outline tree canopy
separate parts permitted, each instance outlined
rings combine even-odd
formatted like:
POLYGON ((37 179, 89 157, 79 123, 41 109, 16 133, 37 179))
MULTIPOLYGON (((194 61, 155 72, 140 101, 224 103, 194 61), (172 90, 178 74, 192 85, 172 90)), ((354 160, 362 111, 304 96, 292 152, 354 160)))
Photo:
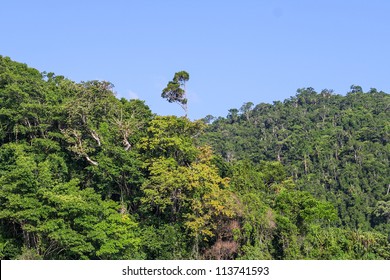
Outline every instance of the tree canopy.
POLYGON ((187 105, 188 101, 186 95, 185 83, 189 80, 189 74, 185 71, 181 71, 176 73, 175 74, 173 80, 169 82, 162 92, 161 97, 165 98, 168 102, 173 103, 177 103, 182 107, 185 112, 186 117, 188 113, 188 109, 187 105))
MULTIPOLYGON (((365 92, 358 86, 352 86, 350 92, 343 96, 326 89, 319 93, 311 88, 299 89, 294 97, 271 104, 246 102, 238 109, 230 109, 226 118, 208 115, 203 120, 191 121, 186 117, 158 116, 141 100, 116 99, 112 83, 105 81, 76 82, 54 74, 39 71, 0 55, 0 259, 390 259, 389 130, 390 126, 389 95, 375 89, 365 92)), ((162 97, 180 104, 187 114, 186 84, 190 74, 181 70, 163 91, 162 97)))

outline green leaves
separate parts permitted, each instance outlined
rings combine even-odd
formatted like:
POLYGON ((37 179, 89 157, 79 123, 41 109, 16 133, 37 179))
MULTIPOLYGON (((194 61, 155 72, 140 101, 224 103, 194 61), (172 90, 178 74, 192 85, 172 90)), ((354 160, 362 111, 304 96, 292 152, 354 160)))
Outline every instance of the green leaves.
POLYGON ((165 98, 168 102, 172 103, 174 102, 179 103, 185 112, 186 117, 188 112, 187 109, 187 103, 188 101, 186 97, 185 84, 189 79, 189 75, 188 73, 184 71, 180 71, 180 72, 175 73, 173 80, 169 82, 162 92, 161 97, 165 98))
POLYGON ((193 244, 193 257, 199 258, 199 249, 213 237, 218 237, 218 232, 225 222, 233 219, 239 214, 236 206, 234 197, 228 188, 229 179, 220 177, 217 169, 212 163, 213 158, 211 149, 206 146, 197 148, 194 144, 194 139, 199 133, 204 123, 198 122, 190 122, 187 118, 165 117, 156 117, 150 124, 148 136, 141 140, 139 146, 145 157, 145 166, 148 176, 142 186, 143 196, 141 200, 143 210, 156 215, 157 223, 164 221, 172 225, 179 224, 193 244))
POLYGON ((147 137, 143 137, 138 144, 138 148, 145 154, 147 160, 153 158, 163 157, 167 158, 172 157, 177 161, 179 165, 183 165, 194 160, 198 151, 194 145, 194 141, 201 133, 204 125, 201 121, 191 122, 185 118, 179 118, 172 116, 158 116, 151 121, 147 130, 148 134, 147 137))
MULTIPOLYGON (((333 94, 331 90, 324 90, 320 93, 315 92, 313 88, 299 89, 296 95, 282 102, 278 101, 271 104, 259 104, 251 108, 250 103, 243 105, 240 110, 231 109, 226 118, 219 118, 207 126, 201 138, 203 143, 208 144, 231 165, 233 172, 232 185, 236 191, 243 194, 250 192, 257 193, 275 212, 284 211, 295 215, 282 214, 293 224, 298 225, 298 229, 304 236, 313 224, 324 223, 328 219, 336 221, 341 220, 337 224, 351 230, 377 231, 388 236, 389 226, 384 203, 388 201, 389 163, 388 127, 390 98, 388 94, 372 89, 365 93, 360 86, 352 86, 350 92, 345 96, 333 94), (310 193, 317 202, 300 193, 291 192, 291 190, 300 190, 310 193), (272 194, 283 194, 290 197, 276 196, 276 205, 272 205, 272 194), (334 219, 335 211, 330 209, 330 204, 336 209, 338 218, 334 219)), ((253 253, 257 250, 247 249, 253 253)))
MULTIPOLYGON (((389 95, 373 89, 366 93, 358 86, 353 86, 347 96, 333 95, 329 89, 317 94, 312 88, 300 89, 293 98, 268 104, 244 103, 240 109, 230 109, 227 117, 192 122, 187 117, 155 116, 142 100, 116 99, 112 84, 105 81, 74 82, 52 73, 43 73, 0 56, 0 258, 5 259, 244 259, 389 259, 389 153, 389 95)), ((182 70, 176 73, 162 93, 162 97, 181 106, 187 112, 186 84, 190 75, 182 70)))

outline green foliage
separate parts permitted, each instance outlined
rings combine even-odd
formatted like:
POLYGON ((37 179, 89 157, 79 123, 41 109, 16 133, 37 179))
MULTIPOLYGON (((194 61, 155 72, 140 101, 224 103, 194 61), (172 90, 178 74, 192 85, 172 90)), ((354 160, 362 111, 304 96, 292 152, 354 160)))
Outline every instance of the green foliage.
POLYGON ((0 96, 2 103, 0 115, 2 133, 0 152, 0 192, 1 258, 94 259, 143 258, 144 254, 140 251, 141 237, 138 224, 125 207, 133 201, 125 197, 133 183, 137 184, 143 175, 137 169, 141 165, 135 152, 130 150, 131 144, 135 144, 141 136, 139 130, 152 118, 149 109, 141 102, 135 101, 117 100, 111 91, 112 85, 106 82, 94 81, 76 84, 52 73, 42 74, 23 65, 1 57, 1 81, 0 96), (117 199, 115 193, 123 193, 123 199, 117 199), (113 164, 112 159, 121 164, 117 167, 113 164), (101 168, 96 160, 101 160, 101 168))
POLYGON ((142 232, 143 240, 143 250, 146 254, 148 259, 161 259, 165 260, 180 259, 187 259, 191 258, 189 253, 191 248, 188 247, 188 243, 187 238, 179 224, 163 224, 158 227, 154 226, 148 226, 144 227, 142 232))
POLYGON ((161 97, 165 98, 168 102, 172 103, 174 102, 179 103, 185 112, 186 116, 187 116, 188 111, 187 110, 187 103, 188 101, 186 97, 185 84, 189 79, 189 74, 185 71, 181 71, 176 73, 175 74, 173 80, 169 82, 162 92, 161 97))
POLYGON ((141 239, 137 235, 137 225, 128 214, 118 214, 119 205, 112 201, 102 201, 99 194, 95 193, 91 188, 80 189, 78 180, 74 179, 68 182, 62 182, 60 175, 58 179, 55 172, 60 170, 62 161, 56 162, 54 157, 48 157, 45 161, 38 164, 33 158, 27 154, 28 148, 20 144, 9 144, 1 146, 1 151, 10 154, 8 165, 8 170, 3 170, 0 182, 2 186, 0 193, 1 202, 0 215, 3 224, 13 224, 17 232, 21 233, 23 243, 27 251, 21 254, 32 256, 37 253, 40 257, 50 258, 54 255, 59 258, 118 258, 119 256, 138 257, 138 247, 141 239))
POLYGON ((179 118, 172 116, 163 116, 165 117, 158 116, 151 121, 147 130, 148 135, 141 139, 138 145, 138 147, 145 156, 145 160, 161 157, 168 158, 172 158, 181 165, 184 165, 194 160, 197 154, 197 150, 193 141, 202 131, 203 123, 199 122, 191 122, 184 118, 179 118))
POLYGON ((156 214, 157 224, 163 221, 173 224, 179 224, 193 246, 192 257, 198 258, 200 251, 212 238, 217 238, 219 227, 223 220, 232 220, 237 214, 237 210, 234 204, 234 196, 227 188, 229 179, 220 177, 217 169, 211 162, 213 158, 211 150, 207 147, 195 147, 194 138, 198 136, 203 126, 201 122, 190 122, 187 118, 165 117, 156 117, 150 124, 148 136, 141 140, 139 146, 145 157, 145 166, 148 178, 141 187, 143 191, 142 201, 144 212, 156 214))
MULTIPOLYGON (((226 118, 219 118, 207 126, 206 132, 202 137, 202 143, 210 144, 216 152, 222 155, 225 160, 240 167, 240 160, 248 160, 254 167, 254 174, 235 177, 231 182, 250 176, 255 186, 259 186, 259 177, 265 179, 264 174, 272 181, 275 173, 283 176, 275 162, 279 162, 298 190, 307 191, 317 199, 325 200, 332 204, 337 211, 341 226, 346 229, 369 231, 376 230, 387 236, 389 231, 385 202, 388 201, 389 163, 389 110, 390 100, 388 94, 372 89, 365 94, 360 86, 352 86, 350 91, 346 96, 336 95, 330 90, 324 90, 320 93, 315 92, 313 88, 299 89, 297 95, 282 102, 274 102, 274 104, 244 104, 240 110, 231 109, 226 118)), ((237 182, 237 186, 245 186, 244 182, 237 182)), ((270 184, 277 188, 279 184, 270 184)))
MULTIPOLYGON (((53 73, 43 73, 0 55, 0 259, 390 259, 389 156, 390 152, 389 95, 373 88, 365 94, 360 86, 353 86, 346 96, 335 95, 329 89, 317 94, 312 88, 300 89, 295 97, 269 104, 244 103, 240 109, 230 109, 227 118, 207 116, 203 120, 191 122, 187 117, 155 116, 141 100, 116 99, 111 82, 91 81, 76 83, 53 73)), ((189 79, 188 72, 177 72, 161 95, 169 101, 179 103, 187 113, 186 83, 189 79)))

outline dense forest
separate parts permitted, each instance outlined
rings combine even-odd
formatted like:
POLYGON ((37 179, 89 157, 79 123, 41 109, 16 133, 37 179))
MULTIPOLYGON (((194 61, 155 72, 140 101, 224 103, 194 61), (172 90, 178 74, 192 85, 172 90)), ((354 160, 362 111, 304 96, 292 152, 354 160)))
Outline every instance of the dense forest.
MULTIPOLYGON (((197 121, 190 121, 187 117, 159 116, 153 113, 143 101, 116 98, 112 83, 103 81, 74 82, 62 76, 39 71, 0 55, 0 259, 390 259, 390 95, 372 88, 366 93, 358 86, 352 86, 350 92, 340 96, 327 89, 318 93, 312 88, 299 89, 294 97, 271 104, 244 103, 239 109, 231 109, 226 117, 209 116, 197 121)), ((187 102, 183 85, 190 77, 183 71, 178 73, 162 92, 162 97, 173 103, 179 103, 187 115, 187 102)))

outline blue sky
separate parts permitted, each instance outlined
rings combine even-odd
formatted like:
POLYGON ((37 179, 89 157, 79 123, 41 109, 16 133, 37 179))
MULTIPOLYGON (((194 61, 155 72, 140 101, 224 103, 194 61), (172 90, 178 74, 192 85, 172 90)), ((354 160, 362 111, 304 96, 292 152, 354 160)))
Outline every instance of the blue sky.
POLYGON ((169 103, 160 97, 161 91, 177 71, 185 70, 191 75, 187 85, 190 118, 197 119, 207 115, 226 116, 230 108, 239 108, 245 102, 259 103, 285 99, 296 94, 297 88, 312 87, 318 91, 327 88, 344 95, 352 84, 359 85, 368 90, 373 87, 390 93, 389 73, 390 59, 390 1, 384 0, 325 1, 303 0, 243 0, 239 1, 203 0, 182 1, 172 0, 87 1, 79 0, 55 1, 36 0, 32 1, 13 0, 2 2, 0 6, 0 24, 2 32, 0 39, 0 55, 6 56, 42 71, 53 72, 78 82, 96 79, 113 82, 118 97, 137 98, 145 101, 155 113, 184 115, 179 105, 169 103))

